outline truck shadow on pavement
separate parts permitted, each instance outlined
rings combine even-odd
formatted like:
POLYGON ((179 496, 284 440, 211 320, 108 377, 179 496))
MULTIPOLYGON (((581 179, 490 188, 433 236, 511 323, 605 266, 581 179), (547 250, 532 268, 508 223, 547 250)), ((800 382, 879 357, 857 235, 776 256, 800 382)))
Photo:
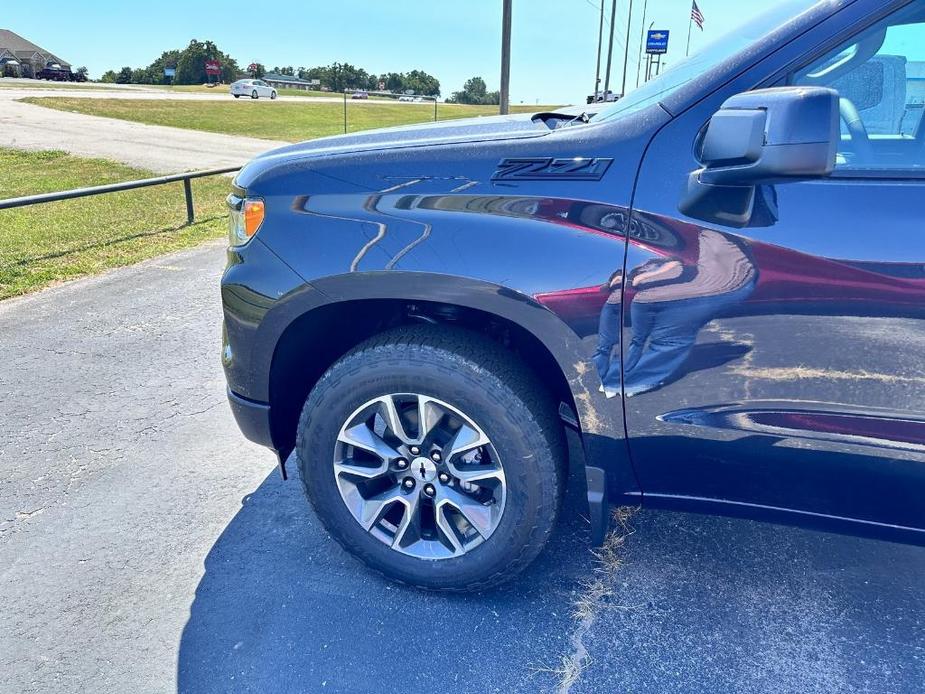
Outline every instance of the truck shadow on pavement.
MULTIPOLYGON (((197 589, 179 647, 178 686, 179 692, 273 691, 394 692, 447 691, 548 691, 556 688, 556 676, 549 670, 569 651, 570 612, 578 582, 590 572, 592 563, 581 490, 572 483, 557 530, 546 549, 517 581, 494 591, 471 595, 436 594, 392 584, 355 561, 328 536, 304 496, 296 465, 289 461, 290 480, 284 483, 276 470, 248 497, 205 558, 205 573, 197 589)), ((570 475, 573 482, 584 476, 570 475)))
POLYGON ((353 560, 326 534, 305 499, 293 464, 293 479, 284 483, 275 471, 249 496, 209 552, 179 648, 178 685, 179 692, 273 691, 278 692, 548 692, 558 688, 557 668, 575 651, 573 604, 592 577, 604 575, 609 588, 580 633, 588 667, 569 690, 574 694, 597 692, 920 692, 925 681, 925 548, 844 536, 744 520, 662 511, 637 512, 615 573, 600 572, 590 551, 580 475, 573 474, 558 528, 546 550, 516 582, 497 590, 475 595, 437 595, 389 583, 353 560))

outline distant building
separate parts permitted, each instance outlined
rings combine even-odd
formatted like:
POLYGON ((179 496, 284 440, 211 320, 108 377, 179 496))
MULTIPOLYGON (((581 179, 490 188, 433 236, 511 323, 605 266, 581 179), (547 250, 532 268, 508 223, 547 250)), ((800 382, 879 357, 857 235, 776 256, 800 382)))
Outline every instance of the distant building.
POLYGON ((307 80, 297 77, 271 72, 267 72, 261 79, 277 89, 285 88, 317 91, 321 89, 320 80, 316 79, 307 80))
POLYGON ((0 75, 7 75, 23 77, 34 77, 45 68, 52 68, 57 65, 61 70, 70 71, 72 65, 52 53, 9 30, 0 29, 0 75))

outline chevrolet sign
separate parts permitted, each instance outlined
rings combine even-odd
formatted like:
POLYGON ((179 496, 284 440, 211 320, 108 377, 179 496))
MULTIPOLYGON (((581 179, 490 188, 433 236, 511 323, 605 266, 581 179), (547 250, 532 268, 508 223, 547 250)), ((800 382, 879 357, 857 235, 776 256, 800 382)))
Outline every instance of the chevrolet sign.
POLYGON ((650 30, 647 32, 646 45, 646 54, 664 54, 667 52, 669 36, 669 30, 650 30))

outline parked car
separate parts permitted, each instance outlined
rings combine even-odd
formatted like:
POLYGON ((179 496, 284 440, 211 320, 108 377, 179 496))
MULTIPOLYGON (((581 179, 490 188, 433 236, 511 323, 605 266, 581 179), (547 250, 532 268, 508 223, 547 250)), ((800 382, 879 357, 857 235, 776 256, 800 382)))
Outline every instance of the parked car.
POLYGON ((258 99, 261 97, 268 97, 272 100, 277 99, 277 91, 271 86, 262 80, 256 79, 244 79, 233 82, 230 86, 230 93, 236 99, 242 96, 248 96, 253 99, 258 99))
POLYGON ((922 233, 925 157, 922 109, 912 109, 922 64, 914 47, 925 44, 925 0, 787 0, 595 114, 572 110, 424 124, 321 139, 285 147, 255 159, 237 174, 229 200, 232 221, 228 262, 222 281, 224 316, 223 358, 232 409, 244 434, 297 466, 308 497, 333 538, 373 568, 399 581, 444 590, 479 589, 513 577, 539 554, 555 524, 568 475, 579 475, 586 492, 592 542, 602 542, 613 504, 733 515, 924 544, 925 528, 925 237, 922 233))
POLYGON ((369 98, 368 92, 364 91, 354 91, 351 96, 351 99, 360 99, 364 100, 369 98))

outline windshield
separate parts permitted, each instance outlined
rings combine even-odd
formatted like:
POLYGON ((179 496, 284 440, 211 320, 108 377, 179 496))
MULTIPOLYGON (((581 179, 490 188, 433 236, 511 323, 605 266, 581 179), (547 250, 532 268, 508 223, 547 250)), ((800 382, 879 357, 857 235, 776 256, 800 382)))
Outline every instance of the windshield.
POLYGON ((688 82, 710 70, 791 19, 818 3, 818 0, 783 0, 772 8, 717 39, 700 51, 668 69, 656 78, 633 90, 615 103, 602 111, 594 118, 595 123, 615 116, 639 110, 661 100, 688 82))

